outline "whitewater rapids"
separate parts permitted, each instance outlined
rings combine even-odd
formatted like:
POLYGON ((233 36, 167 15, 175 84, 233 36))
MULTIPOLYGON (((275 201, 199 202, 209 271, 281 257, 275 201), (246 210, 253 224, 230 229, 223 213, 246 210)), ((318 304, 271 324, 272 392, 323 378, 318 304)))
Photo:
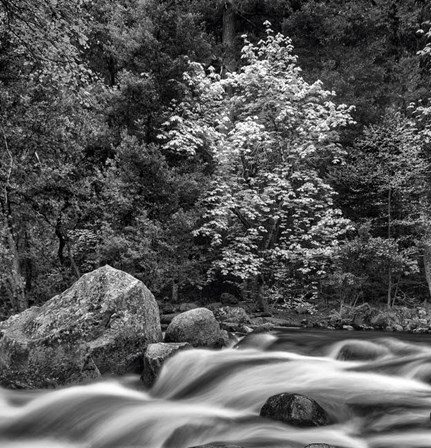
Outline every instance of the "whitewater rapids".
POLYGON ((343 339, 345 333, 328 333, 299 332, 291 334, 263 335, 248 338, 237 347, 220 351, 194 350, 180 352, 165 363, 160 376, 151 390, 144 390, 138 378, 126 377, 49 391, 15 391, 0 389, 0 448, 187 448, 214 442, 223 442, 243 447, 268 448, 302 448, 311 443, 322 443, 347 448, 431 448, 431 337, 424 335, 422 341, 403 341, 395 338, 355 335, 356 339, 343 339), (332 424, 318 428, 298 428, 259 417, 260 409, 268 397, 283 392, 304 394, 317 401, 329 414, 332 424), (353 348, 364 360, 340 360, 347 349, 353 348))

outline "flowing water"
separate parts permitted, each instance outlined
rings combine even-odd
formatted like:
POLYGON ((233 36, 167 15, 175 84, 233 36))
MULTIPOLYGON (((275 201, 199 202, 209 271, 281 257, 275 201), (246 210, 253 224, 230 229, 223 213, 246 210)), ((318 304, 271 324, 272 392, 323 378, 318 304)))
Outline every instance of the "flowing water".
POLYGON ((193 350, 180 352, 166 363, 157 382, 151 390, 143 390, 137 378, 130 377, 71 387, 53 391, 18 391, 0 390, 0 448, 186 448, 213 442, 224 442, 244 447, 301 448, 311 443, 324 443, 338 447, 361 448, 431 448, 431 336, 425 335, 420 339, 405 335, 405 340, 369 333, 306 332, 292 331, 274 335, 259 335, 248 337, 234 348, 219 351, 193 350), (282 392, 300 393, 315 399, 329 414, 332 424, 318 428, 297 428, 259 417, 260 408, 269 396, 282 392), (362 360, 347 360, 357 356, 362 360))

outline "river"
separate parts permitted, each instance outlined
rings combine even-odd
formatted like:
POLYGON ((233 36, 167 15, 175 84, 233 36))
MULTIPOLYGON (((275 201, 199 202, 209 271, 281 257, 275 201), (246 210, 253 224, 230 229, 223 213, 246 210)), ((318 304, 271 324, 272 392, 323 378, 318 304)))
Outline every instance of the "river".
POLYGON ((193 350, 180 352, 166 363, 158 380, 151 390, 144 390, 136 377, 108 378, 101 382, 50 391, 20 391, 0 390, 0 448, 186 448, 217 441, 246 447, 265 448, 302 448, 308 444, 318 442, 345 448, 431 448, 431 335, 414 335, 394 336, 390 334, 292 330, 272 335, 267 334, 248 337, 233 348, 219 351, 193 350), (314 399, 328 412, 333 424, 318 428, 297 428, 258 417, 260 409, 268 397, 281 392, 301 393, 314 399))

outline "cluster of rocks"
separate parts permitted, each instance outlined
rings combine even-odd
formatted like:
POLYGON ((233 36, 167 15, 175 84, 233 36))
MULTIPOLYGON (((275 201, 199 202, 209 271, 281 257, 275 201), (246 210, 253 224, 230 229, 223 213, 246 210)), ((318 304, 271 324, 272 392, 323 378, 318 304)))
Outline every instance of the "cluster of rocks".
MULTIPOLYGON (((246 302, 240 302, 232 295, 225 293, 221 295, 226 299, 216 302, 212 302, 205 305, 206 308, 213 312, 216 319, 219 323, 222 330, 243 334, 247 334, 253 332, 266 332, 271 331, 278 327, 285 327, 298 326, 298 321, 278 318, 269 313, 256 311, 254 304, 246 302), (229 300, 225 297, 231 297, 229 300)), ((180 314, 200 307, 200 305, 193 303, 172 304, 170 303, 160 303, 161 320, 162 330, 166 331, 172 319, 180 314)))
POLYGON ((319 322, 318 326, 327 328, 351 330, 376 330, 405 332, 416 333, 429 333, 431 328, 431 316, 424 307, 415 308, 399 307, 394 307, 389 310, 382 310, 369 305, 367 302, 359 306, 355 307, 345 305, 339 312, 334 312, 328 318, 319 322))
MULTIPOLYGON (((188 350, 194 347, 219 348, 231 344, 230 332, 269 331, 278 326, 289 326, 289 322, 261 313, 249 313, 228 295, 222 296, 222 302, 203 307, 193 304, 182 304, 176 308, 167 306, 162 310, 161 319, 158 304, 152 294, 142 282, 126 273, 107 265, 81 277, 70 289, 48 301, 40 307, 33 307, 0 323, 0 386, 12 388, 48 388, 95 379, 105 374, 141 373, 142 382, 149 387, 155 382, 165 361, 179 351, 188 350)), ((311 398, 296 394, 283 393, 269 398, 260 411, 260 416, 299 427, 327 425, 331 419, 323 408, 311 398)), ((205 448, 242 448, 237 445, 209 444, 205 448)), ((332 448, 324 444, 311 444, 307 448, 332 448)))
MULTIPOLYGON (((163 339, 159 307, 153 295, 142 282, 128 274, 107 265, 83 276, 69 289, 48 301, 40 307, 33 307, 0 323, 0 385, 11 388, 45 388, 91 380, 106 374, 122 375, 128 373, 142 373, 142 379, 148 387, 153 383, 164 361, 177 352, 192 347, 219 348, 229 344, 229 334, 222 328, 210 309, 187 305, 182 306, 183 311, 170 316, 163 339)), ((230 312, 241 317, 242 321, 250 322, 244 310, 225 310, 225 318, 230 312)), ((163 314, 164 322, 169 319, 163 314)))
MULTIPOLYGON (((0 385, 15 388, 45 388, 90 380, 105 374, 141 373, 144 385, 151 386, 157 377, 164 361, 179 351, 193 347, 218 348, 234 345, 236 335, 273 330, 278 327, 291 326, 294 322, 257 312, 250 304, 240 303, 232 294, 222 294, 220 302, 215 302, 202 307, 194 303, 173 304, 165 303, 158 304, 152 294, 141 281, 124 272, 105 266, 83 276, 69 289, 48 301, 40 307, 33 307, 0 323, 0 385)), ((384 312, 365 304, 355 308, 345 306, 342 312, 334 314, 323 326, 349 329, 378 329, 420 332, 429 332, 431 318, 424 309, 399 308, 384 312)))
POLYGON ((165 304, 160 307, 152 294, 142 282, 128 274, 107 265, 81 277, 72 287, 38 307, 33 307, 0 323, 0 385, 11 388, 45 388, 91 380, 106 374, 122 375, 126 373, 142 373, 142 379, 147 386, 152 386, 164 361, 179 351, 193 347, 216 348, 232 345, 235 340, 233 332, 248 333, 255 331, 268 331, 287 322, 259 313, 247 313, 244 308, 237 306, 237 299, 229 294, 222 295, 222 301, 202 307, 192 303, 176 305, 165 304))

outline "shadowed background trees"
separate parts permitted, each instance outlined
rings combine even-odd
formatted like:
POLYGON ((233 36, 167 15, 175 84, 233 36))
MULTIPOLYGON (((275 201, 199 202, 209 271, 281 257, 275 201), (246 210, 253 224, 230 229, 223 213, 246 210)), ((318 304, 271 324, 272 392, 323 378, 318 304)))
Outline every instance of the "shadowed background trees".
POLYGON ((390 304, 427 299, 427 278, 431 278, 430 256, 429 115, 430 66, 428 41, 431 13, 426 1, 267 1, 245 0, 213 1, 154 0, 90 1, 45 0, 40 2, 3 0, 0 4, 0 293, 3 316, 43 302, 70 285, 80 275, 108 262, 141 278, 158 297, 174 300, 206 298, 228 290, 261 302, 336 298, 349 303, 369 302, 390 304))

